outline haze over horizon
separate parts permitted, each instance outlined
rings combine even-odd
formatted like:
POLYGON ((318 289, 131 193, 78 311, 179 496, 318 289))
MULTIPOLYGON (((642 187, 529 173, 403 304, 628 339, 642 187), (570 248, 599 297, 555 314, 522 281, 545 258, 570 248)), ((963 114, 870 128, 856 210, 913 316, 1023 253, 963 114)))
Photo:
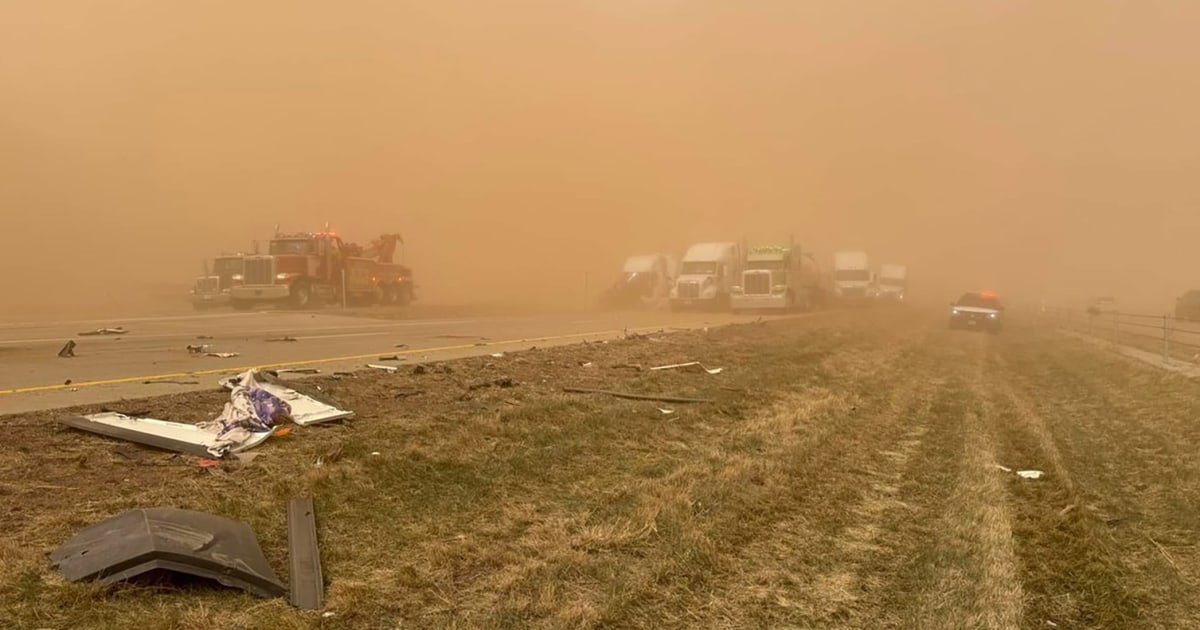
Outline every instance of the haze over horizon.
POLYGON ((878 262, 906 262, 926 295, 986 287, 1029 300, 1066 301, 1100 293, 1164 308, 1181 291, 1199 286, 1200 125, 1200 78, 1188 68, 1199 52, 1200 4, 1141 1, 845 3, 786 0, 732 3, 713 0, 522 0, 493 5, 462 1, 325 3, 321 2, 10 2, 0 5, 0 209, 0 271, 9 290, 0 317, 35 308, 74 314, 97 302, 133 301, 148 285, 189 283, 205 257, 268 239, 275 224, 288 231, 315 230, 327 222, 352 240, 365 241, 382 232, 400 231, 426 301, 579 301, 585 273, 595 285, 612 278, 626 254, 681 250, 699 240, 785 241, 788 236, 824 255, 841 248, 864 248, 878 262))

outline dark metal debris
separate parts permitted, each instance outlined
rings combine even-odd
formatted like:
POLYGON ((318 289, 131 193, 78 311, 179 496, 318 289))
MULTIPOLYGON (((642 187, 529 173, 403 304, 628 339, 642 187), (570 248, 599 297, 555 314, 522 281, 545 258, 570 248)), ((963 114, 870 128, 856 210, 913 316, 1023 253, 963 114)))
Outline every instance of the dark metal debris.
POLYGON ((58 356, 62 358, 71 358, 75 356, 74 350, 76 346, 76 342, 72 340, 68 340, 66 343, 58 353, 58 356))
POLYGON ((650 395, 629 393, 598 389, 571 387, 564 387, 563 392, 574 393, 601 394, 626 399, 678 403, 706 403, 713 401, 708 399, 681 397, 658 395, 650 395))
POLYGON ((314 505, 311 497, 292 498, 287 511, 290 578, 290 600, 292 605, 303 610, 320 610, 323 606, 323 578, 317 536, 314 505))
POLYGON ((86 528, 51 554, 51 560, 70 581, 96 581, 104 585, 130 579, 153 570, 162 570, 212 579, 224 585, 245 590, 257 596, 266 598, 283 596, 286 590, 276 577, 263 555, 252 530, 242 523, 206 513, 168 508, 148 508, 132 510, 86 528))

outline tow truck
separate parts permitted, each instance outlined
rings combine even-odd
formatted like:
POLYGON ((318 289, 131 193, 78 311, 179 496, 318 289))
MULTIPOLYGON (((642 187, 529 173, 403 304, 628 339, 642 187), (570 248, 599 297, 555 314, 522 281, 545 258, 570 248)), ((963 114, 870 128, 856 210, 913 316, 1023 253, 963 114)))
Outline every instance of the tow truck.
POLYGON ((213 259, 211 269, 206 261, 204 268, 204 274, 196 278, 190 294, 192 304, 195 309, 200 310, 229 305, 232 286, 242 283, 244 268, 244 254, 224 254, 213 259))
POLYGON ((384 234, 365 247, 344 241, 341 237, 327 229, 321 232, 289 234, 278 234, 270 240, 268 254, 244 256, 243 282, 231 288, 231 303, 234 309, 246 310, 263 303, 278 303, 296 309, 318 308, 328 303, 406 305, 415 298, 413 275, 410 268, 393 262, 396 246, 404 244, 399 234, 384 234))
POLYGON ((948 325, 952 329, 981 330, 997 334, 1003 327, 1004 319, 1003 315, 1004 309, 994 292, 989 291, 964 293, 957 301, 951 303, 951 312, 948 325))

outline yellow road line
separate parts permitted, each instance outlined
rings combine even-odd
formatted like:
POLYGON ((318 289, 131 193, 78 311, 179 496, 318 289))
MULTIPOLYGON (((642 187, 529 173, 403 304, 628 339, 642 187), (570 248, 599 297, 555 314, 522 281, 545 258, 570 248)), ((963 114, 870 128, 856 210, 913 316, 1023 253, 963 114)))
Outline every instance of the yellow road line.
MULTIPOLYGON (((355 361, 379 357, 381 353, 375 353, 273 363, 257 366, 217 368, 175 373, 88 381, 68 384, 59 384, 0 390, 0 396, 66 390, 89 387, 124 384, 227 373, 238 373, 253 369, 264 369, 308 366, 349 361, 355 361)), ((569 339, 610 335, 624 332, 619 330, 608 330, 520 339, 427 348, 410 349, 398 352, 392 351, 387 354, 400 355, 410 355, 461 350, 482 347, 508 345, 522 343, 558 341, 569 339)), ((631 328, 623 330, 638 332, 665 330, 667 326, 649 326, 640 328, 631 328)), ((701 325, 693 323, 672 326, 675 327, 691 327, 701 325)))

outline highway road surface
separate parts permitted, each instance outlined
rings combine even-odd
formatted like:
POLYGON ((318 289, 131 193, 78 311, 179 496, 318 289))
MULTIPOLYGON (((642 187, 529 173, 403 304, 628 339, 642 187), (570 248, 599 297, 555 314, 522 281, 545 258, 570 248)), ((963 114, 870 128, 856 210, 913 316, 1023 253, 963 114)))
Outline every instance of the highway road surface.
POLYGON ((410 319, 384 319, 324 312, 260 311, 243 313, 216 313, 173 316, 0 325, 0 415, 213 388, 219 378, 255 367, 280 368, 317 368, 324 373, 362 369, 369 363, 400 365, 621 337, 625 330, 647 332, 665 328, 694 328, 753 320, 755 316, 735 316, 723 313, 607 312, 497 317, 447 316, 410 319), (84 337, 78 333, 103 328, 123 327, 127 333, 84 337), (69 339, 76 343, 74 358, 60 358, 57 353, 69 339), (379 357, 397 354, 401 361, 380 362, 379 357), (188 345, 207 345, 202 353, 189 352, 188 345), (238 353, 231 358, 210 357, 208 353, 238 353))

